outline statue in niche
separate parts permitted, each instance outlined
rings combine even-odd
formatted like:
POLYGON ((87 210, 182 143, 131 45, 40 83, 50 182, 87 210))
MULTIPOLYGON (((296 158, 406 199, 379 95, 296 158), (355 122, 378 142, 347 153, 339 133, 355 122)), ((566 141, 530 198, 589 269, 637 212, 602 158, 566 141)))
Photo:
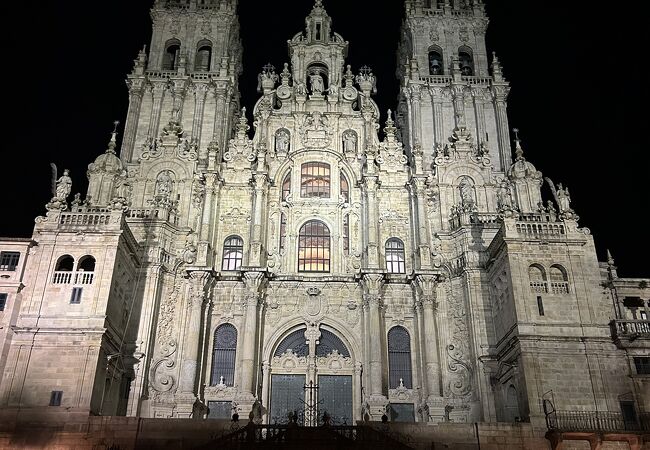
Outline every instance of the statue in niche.
POLYGON ((306 95, 306 91, 305 84, 302 82, 297 82, 295 85, 295 89, 296 95, 301 96, 302 96, 306 95))
POLYGON ((57 180, 56 185, 56 198, 60 200, 66 200, 69 195, 70 195, 72 183, 72 179, 69 175, 69 170, 65 168, 63 175, 57 180))
POLYGON ((357 135, 353 131, 349 131, 343 134, 343 140, 344 152, 349 153, 356 153, 357 149, 357 135))
POLYGON ((280 130, 276 133, 275 142, 275 149, 277 153, 287 153, 290 148, 290 137, 289 133, 285 130, 280 130))
POLYGON ((317 72, 310 75, 311 90, 313 95, 322 95, 323 91, 325 90, 323 77, 317 72))
POLYGON ((461 204, 470 206, 476 203, 474 191, 474 187, 472 181, 468 177, 464 177, 461 181, 459 185, 459 191, 461 200, 461 204))
POLYGON ((156 185, 156 196, 162 198, 168 199, 172 193, 173 185, 173 179, 170 171, 167 170, 160 173, 157 178, 156 185))
POLYGON ((510 209, 513 207, 512 200, 511 190, 509 185, 507 181, 503 180, 500 184, 497 193, 497 199, 499 208, 506 209, 510 209))

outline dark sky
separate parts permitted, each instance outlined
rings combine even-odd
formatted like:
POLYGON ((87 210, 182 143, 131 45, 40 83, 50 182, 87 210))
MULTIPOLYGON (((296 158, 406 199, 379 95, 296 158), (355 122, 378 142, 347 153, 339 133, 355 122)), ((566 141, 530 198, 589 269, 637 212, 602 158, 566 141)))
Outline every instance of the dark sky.
MULTIPOLYGON (((581 217, 581 225, 592 229, 601 261, 609 247, 616 258, 620 274, 627 276, 650 276, 647 215, 649 164, 647 132, 650 125, 647 76, 642 78, 643 44, 648 38, 643 15, 615 5, 597 9, 591 1, 553 2, 510 0, 486 0, 491 22, 488 33, 488 51, 497 51, 512 87, 509 112, 511 126, 520 128, 527 157, 547 176, 570 187, 574 207, 581 217)), ((44 213, 50 194, 50 162, 71 170, 74 192, 86 193, 86 166, 105 150, 114 119, 124 122, 128 98, 124 81, 140 48, 150 42, 149 0, 113 0, 106 2, 40 0, 36 2, 9 2, 3 6, 8 41, 3 59, 6 105, 3 171, 4 196, 0 236, 30 237, 35 217, 44 213)), ((404 2, 368 0, 324 0, 335 30, 350 42, 349 62, 356 69, 367 63, 378 77, 379 94, 376 98, 382 111, 395 109, 398 85, 395 75, 395 55, 404 2)), ((240 0, 245 73, 241 80, 242 102, 250 110, 257 98, 256 77, 261 67, 269 62, 280 68, 288 59, 286 41, 301 29, 314 0, 288 0, 280 1, 240 0)))

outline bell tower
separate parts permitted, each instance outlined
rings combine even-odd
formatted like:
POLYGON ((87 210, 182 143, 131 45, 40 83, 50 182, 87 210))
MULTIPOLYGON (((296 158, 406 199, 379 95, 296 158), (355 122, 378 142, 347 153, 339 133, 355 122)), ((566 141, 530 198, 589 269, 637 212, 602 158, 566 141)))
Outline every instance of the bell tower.
POLYGON ((449 142, 454 130, 464 128, 472 135, 474 144, 488 152, 496 171, 505 172, 512 163, 508 120, 506 112, 509 84, 504 80, 498 60, 495 55, 489 62, 485 39, 488 21, 482 0, 405 0, 406 12, 398 54, 397 75, 402 84, 398 117, 405 144, 412 151, 423 152, 426 166, 431 167, 434 158, 449 142))
POLYGON ((134 68, 127 80, 130 102, 125 128, 121 157, 125 164, 136 164, 144 153, 151 150, 162 133, 165 125, 171 121, 178 122, 184 131, 184 136, 198 151, 200 157, 207 158, 207 148, 212 142, 222 150, 230 137, 233 118, 239 110, 239 97, 238 78, 242 71, 242 48, 240 39, 236 0, 156 0, 151 12, 153 31, 150 46, 141 51, 134 63, 134 68))

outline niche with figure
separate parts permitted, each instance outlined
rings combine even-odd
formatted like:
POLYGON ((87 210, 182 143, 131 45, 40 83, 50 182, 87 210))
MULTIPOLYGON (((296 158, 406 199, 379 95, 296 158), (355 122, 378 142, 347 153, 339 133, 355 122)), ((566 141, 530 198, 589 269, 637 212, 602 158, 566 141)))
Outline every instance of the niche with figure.
POLYGON ((321 63, 313 63, 308 66, 307 73, 307 84, 310 95, 315 96, 322 96, 327 91, 329 84, 329 72, 326 66, 321 63))

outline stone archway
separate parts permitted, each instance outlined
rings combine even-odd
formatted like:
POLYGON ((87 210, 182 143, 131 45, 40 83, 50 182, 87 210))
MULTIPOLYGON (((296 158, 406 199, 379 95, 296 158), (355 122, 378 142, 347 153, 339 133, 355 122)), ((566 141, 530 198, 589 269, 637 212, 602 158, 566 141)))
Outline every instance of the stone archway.
POLYGON ((326 412, 333 425, 350 425, 354 423, 359 406, 355 400, 360 386, 360 377, 352 354, 336 330, 326 325, 320 325, 311 323, 288 331, 275 347, 264 382, 268 385, 267 403, 268 407, 267 422, 282 424, 290 421, 290 415, 296 415, 299 425, 316 426, 322 424, 326 412))

